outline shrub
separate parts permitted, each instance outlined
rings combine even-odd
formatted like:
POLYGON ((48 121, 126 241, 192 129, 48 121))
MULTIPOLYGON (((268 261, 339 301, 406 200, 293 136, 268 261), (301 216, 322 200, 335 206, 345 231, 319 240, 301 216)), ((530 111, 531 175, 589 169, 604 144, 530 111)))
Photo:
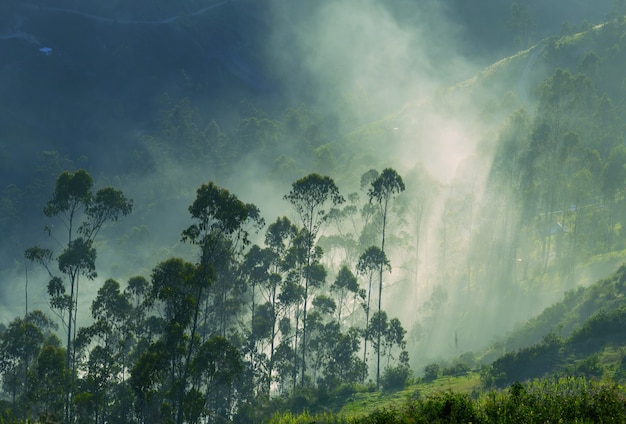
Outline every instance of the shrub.
POLYGON ((482 408, 487 422, 496 422, 500 423, 517 422, 626 422, 626 403, 623 394, 618 386, 607 385, 583 378, 538 379, 524 385, 516 383, 509 389, 509 393, 499 392, 491 392, 484 398, 482 408))
POLYGON ((470 371, 470 367, 467 364, 463 363, 458 363, 456 364, 455 364, 450 367, 444 368, 441 372, 442 375, 451 376, 460 376, 465 375, 470 371))
POLYGON ((384 389, 387 390, 401 389, 405 387, 406 382, 411 375, 411 371, 409 367, 404 365, 400 365, 395 367, 386 367, 381 378, 381 383, 384 389))
POLYGON ((445 392, 435 395, 415 404, 407 414, 412 418, 411 422, 422 423, 478 423, 483 422, 480 412, 475 403, 468 394, 462 393, 445 392))
POLYGON ((357 392, 357 388, 355 384, 347 384, 345 383, 340 385, 332 391, 332 395, 335 396, 343 397, 347 397, 357 392))
POLYGON ((391 409, 381 409, 375 411, 370 415, 363 420, 363 424, 393 424, 401 422, 400 419, 401 417, 397 410, 391 409))
POLYGON ((294 413, 301 413, 311 408, 317 402, 316 393, 313 389, 305 387, 306 388, 299 388, 293 393, 288 402, 289 406, 289 410, 294 413))
POLYGON ((424 370, 425 374, 424 375, 424 380, 427 381, 432 381, 436 379, 439 375, 439 373, 440 369, 438 364, 434 363, 426 366, 424 370))
POLYGON ((597 352, 582 361, 578 364, 576 368, 578 373, 584 375, 590 376, 599 377, 603 374, 604 370, 601 364, 600 360, 600 356, 597 352))

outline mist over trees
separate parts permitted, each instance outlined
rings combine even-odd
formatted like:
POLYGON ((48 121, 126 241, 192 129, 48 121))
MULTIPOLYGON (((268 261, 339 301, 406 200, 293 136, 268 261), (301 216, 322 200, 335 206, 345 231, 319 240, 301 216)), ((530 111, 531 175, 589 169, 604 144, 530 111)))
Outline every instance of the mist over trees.
MULTIPOLYGON (((10 50, 11 63, 0 70, 8 78, 21 66, 30 70, 4 92, 14 100, 30 80, 42 80, 44 62, 51 82, 66 81, 43 95, 48 103, 28 116, 26 99, 2 104, 7 131, 0 139, 1 294, 4 304, 0 331, 3 420, 47 416, 74 422, 216 422, 224 418, 245 423, 280 409, 305 410, 314 394, 322 398, 346 385, 397 389, 440 358, 473 357, 502 335, 562 297, 563 293, 606 274, 625 259, 626 159, 622 125, 626 116, 623 81, 625 22, 616 5, 603 24, 564 25, 559 34, 543 38, 547 25, 537 2, 517 2, 494 16, 513 47, 509 56, 456 85, 445 74, 438 87, 425 60, 434 48, 417 43, 418 35, 408 30, 409 6, 369 1, 360 9, 351 2, 268 11, 247 1, 177 7, 160 3, 148 17, 139 6, 97 4, 86 12, 73 2, 22 10, 18 3, 2 5, 14 15, 2 21, 0 47, 10 50), (137 35, 162 42, 159 53, 172 62, 172 46, 195 39, 180 54, 180 66, 156 77, 146 70, 159 68, 125 38, 137 35), (381 27, 376 46, 395 46, 379 53, 354 40, 354 51, 335 50, 325 34, 345 35, 346 28, 333 26, 350 12, 347 29, 381 27), (124 79, 122 63, 145 76, 145 85, 120 85, 108 98, 102 85, 73 105, 67 78, 77 75, 78 88, 111 73, 110 88, 124 79), (42 23, 47 15, 69 24, 101 26, 100 48, 65 39, 42 23), (295 27, 302 22, 309 38, 290 37, 296 29, 255 40, 275 20, 284 24, 292 11, 295 27), (25 33, 63 42, 68 48, 44 57, 25 33), (117 52, 76 64, 76 51, 117 52), (96 108, 99 97, 108 114, 77 115, 77 109, 96 108), (260 39, 285 48, 263 56, 260 39), (275 80, 267 75, 269 57, 281 65, 275 80), (349 62, 357 55, 362 61, 332 69, 333 59, 349 62), (33 143, 15 148, 15 159, 7 152, 22 139, 33 143), (209 50, 210 61, 188 59, 209 50), (207 39, 197 36, 203 25, 211 28, 207 39), (285 52, 304 60, 296 66, 285 52), (33 48, 32 57, 18 49, 33 48)), ((452 48, 447 60, 473 68, 452 48)), ((485 19, 479 7, 464 19, 485 19)))
MULTIPOLYGON (((181 240, 199 248, 194 262, 174 256, 155 265, 148 280, 142 276, 132 277, 124 287, 114 279, 106 279, 91 305, 92 325, 78 327, 78 277, 96 278, 94 238, 105 223, 131 212, 132 204, 119 190, 108 187, 91 194, 92 177, 83 169, 74 172, 64 171, 57 179, 55 192, 43 212, 50 217, 60 216, 67 232, 68 244, 57 257, 49 248, 29 247, 24 256, 42 265, 49 273, 48 291, 52 310, 57 310, 68 337, 64 348, 54 336, 43 337, 53 328, 51 320, 38 310, 16 319, 0 334, 3 346, 2 367, 4 387, 11 393, 10 416, 21 419, 31 416, 65 417, 65 422, 83 421, 150 422, 194 422, 214 416, 242 420, 256 408, 267 408, 271 399, 297 390, 320 388, 331 391, 343 384, 363 382, 372 363, 377 386, 380 382, 380 357, 386 358, 385 373, 393 372, 396 360, 409 377, 405 330, 397 318, 389 319, 380 306, 368 321, 355 296, 345 298, 345 289, 356 295, 360 283, 349 268, 357 266, 345 261, 331 290, 318 239, 332 210, 345 200, 330 177, 311 174, 294 182, 285 199, 297 211, 298 224, 292 224, 286 216, 267 227, 264 246, 251 245, 251 237, 266 225, 258 208, 211 182, 201 185, 188 209, 193 223, 181 232, 181 240), (51 374, 48 390, 57 394, 57 400, 36 398, 36 374, 44 365, 51 374), (370 341, 378 359, 359 356, 361 336, 370 341), (67 295, 62 277, 55 276, 55 261, 70 286, 67 295), (29 333, 33 336, 30 347, 16 347, 29 333), (349 311, 343 318, 335 313, 338 302, 349 311)), ((404 186, 396 172, 389 167, 370 184, 368 195, 382 203, 404 186)), ((385 220, 385 207, 374 210, 375 220, 385 220)))

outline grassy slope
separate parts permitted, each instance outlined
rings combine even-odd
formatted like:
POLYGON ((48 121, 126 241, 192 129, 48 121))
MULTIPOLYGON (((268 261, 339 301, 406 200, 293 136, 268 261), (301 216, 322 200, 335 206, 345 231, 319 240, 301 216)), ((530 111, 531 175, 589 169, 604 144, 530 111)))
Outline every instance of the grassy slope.
MULTIPOLYGON (((539 363, 546 358, 539 356, 529 363, 524 363, 524 368, 529 370, 526 378, 519 378, 523 380, 552 375, 579 375, 607 381, 626 381, 626 365, 624 361, 626 354, 626 332, 599 323, 599 317, 608 316, 607 322, 619 322, 620 318, 626 319, 626 265, 623 265, 612 275, 593 284, 588 287, 569 292, 564 300, 547 309, 541 314, 530 321, 518 331, 509 335, 509 343, 521 343, 528 346, 520 340, 540 339, 546 335, 560 330, 563 343, 554 349, 556 360, 548 365, 539 363), (600 333, 596 328, 600 327, 607 330, 600 333), (536 370, 541 370, 541 375, 537 374, 536 370)), ((392 392, 359 392, 333 398, 327 405, 326 411, 349 419, 369 416, 375 411, 383 409, 399 409, 410 400, 423 399, 444 392, 476 394, 486 392, 478 371, 473 371, 464 376, 454 377, 444 376, 430 382, 421 382, 408 385, 405 389, 392 392)))
MULTIPOLYGON (((626 265, 622 265, 618 270, 608 277, 600 280, 589 286, 568 292, 563 300, 546 309, 543 313, 529 321, 526 325, 508 336, 504 346, 506 353, 494 359, 489 369, 493 384, 502 387, 520 381, 551 376, 569 376, 574 375, 623 383, 626 379, 626 265)), ((487 357, 494 355, 494 351, 486 353, 487 357)))
POLYGON ((384 391, 380 392, 360 392, 352 394, 342 399, 336 399, 334 404, 329 408, 329 412, 335 413, 339 416, 354 418, 362 417, 368 415, 377 410, 385 408, 397 408, 407 403, 408 400, 412 400, 419 399, 433 395, 437 393, 451 391, 461 393, 470 393, 481 388, 480 376, 476 373, 469 373, 468 375, 457 377, 441 377, 431 382, 412 384, 401 390, 388 392, 384 391))
MULTIPOLYGON (((505 340, 506 350, 509 351, 538 343, 548 334, 555 333, 561 337, 567 337, 582 326, 591 316, 600 311, 610 311, 626 305, 622 280, 626 277, 626 268, 622 265, 613 274, 586 287, 581 285, 577 289, 566 292, 562 300, 547 308, 539 315, 531 319, 524 325, 507 336, 505 340)), ((601 268, 610 267, 614 269, 626 260, 625 251, 613 254, 597 257, 595 261, 591 261, 585 266, 581 266, 581 273, 586 272, 592 273, 594 268, 601 268)))

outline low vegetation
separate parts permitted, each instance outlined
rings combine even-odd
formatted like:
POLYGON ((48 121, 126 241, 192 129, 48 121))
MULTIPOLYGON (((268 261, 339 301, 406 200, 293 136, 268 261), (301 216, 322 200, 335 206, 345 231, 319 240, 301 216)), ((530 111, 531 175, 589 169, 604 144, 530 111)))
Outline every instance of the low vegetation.
POLYGON ((596 422, 623 422, 626 418, 626 394, 624 387, 610 382, 601 382, 580 377, 564 377, 561 378, 534 380, 524 384, 516 383, 506 390, 490 391, 480 394, 449 391, 442 391, 417 399, 407 399, 401 404, 382 407, 359 416, 325 413, 312 415, 308 413, 297 415, 290 413, 277 414, 268 422, 272 424, 355 423, 425 423, 516 423, 575 422, 579 423, 596 422))

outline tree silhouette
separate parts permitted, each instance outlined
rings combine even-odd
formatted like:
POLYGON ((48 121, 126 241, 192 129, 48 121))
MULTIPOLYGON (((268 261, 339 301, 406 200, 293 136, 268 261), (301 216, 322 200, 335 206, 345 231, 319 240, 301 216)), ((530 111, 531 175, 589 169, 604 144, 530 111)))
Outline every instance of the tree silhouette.
POLYGON ((303 324, 301 378, 303 384, 306 368, 307 313, 307 308, 309 285, 311 278, 311 269, 316 239, 321 226, 327 219, 327 206, 333 207, 344 202, 344 198, 340 194, 338 189, 333 180, 329 177, 316 174, 310 174, 292 183, 292 190, 284 197, 292 206, 300 219, 305 231, 305 273, 304 277, 305 285, 303 307, 303 324))
MULTIPOLYGON (((66 289, 62 279, 54 274, 52 270, 53 251, 36 246, 25 250, 25 257, 44 266, 50 277, 48 292, 53 307, 59 310, 61 314, 68 313, 67 319, 66 368, 72 371, 72 381, 75 373, 73 361, 74 352, 71 346, 72 337, 76 334, 76 318, 78 306, 77 301, 80 275, 92 280, 97 276, 95 267, 96 251, 94 244, 95 238, 105 223, 117 221, 120 216, 128 215, 132 210, 132 202, 125 197, 122 192, 111 187, 106 187, 99 190, 95 194, 92 192, 93 178, 83 169, 74 172, 64 171, 57 179, 52 199, 45 205, 44 214, 48 217, 58 217, 65 228, 67 240, 65 245, 57 241, 64 249, 57 259, 59 271, 65 275, 69 283, 70 294, 66 294, 66 289)), ((71 419, 71 387, 66 391, 65 410, 65 423, 69 423, 71 419)), ((53 236, 53 227, 47 227, 48 235, 53 236)))
MULTIPOLYGON (((370 203, 376 205, 380 214, 381 220, 381 252, 385 254, 385 233, 392 200, 399 193, 405 190, 405 186, 403 181, 396 171, 390 168, 386 168, 371 184, 368 193, 370 203)), ((381 312, 383 278, 384 262, 379 262, 379 285, 378 312, 381 312)), ((377 388, 380 384, 380 349, 377 352, 377 388)), ((380 333, 377 333, 378 338, 377 342, 380 346, 380 333)))
MULTIPOLYGON (((357 269, 360 274, 367 277, 368 283, 368 287, 366 295, 366 303, 364 304, 365 316, 364 345, 363 362, 366 366, 367 363, 367 343, 370 338, 369 326, 370 322, 371 302, 371 295, 372 285, 375 273, 379 271, 382 266, 390 271, 391 269, 390 264, 382 250, 375 246, 370 246, 360 257, 357 265, 357 269)), ((363 376, 363 382, 365 379, 367 370, 365 368, 363 376)))

